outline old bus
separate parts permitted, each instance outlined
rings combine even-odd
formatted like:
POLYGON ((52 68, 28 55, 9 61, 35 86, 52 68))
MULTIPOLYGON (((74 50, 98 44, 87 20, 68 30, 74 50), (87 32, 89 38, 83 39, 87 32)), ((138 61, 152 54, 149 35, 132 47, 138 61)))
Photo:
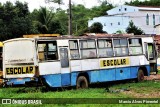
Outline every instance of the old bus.
POLYGON ((2 54, 3 44, 4 43, 0 42, 0 87, 3 83, 3 77, 2 64, 2 54))
POLYGON ((20 38, 8 40, 4 42, 3 55, 3 76, 5 80, 7 85, 12 85, 23 84, 33 82, 37 82, 42 81, 46 85, 50 87, 58 87, 75 86, 78 88, 86 88, 90 84, 100 82, 114 81, 131 79, 135 79, 138 81, 142 81, 144 78, 144 76, 149 76, 151 71, 157 71, 156 64, 156 51, 154 42, 152 37, 140 36, 83 36, 79 37, 67 36, 63 36, 61 37, 46 37, 24 38, 20 38))

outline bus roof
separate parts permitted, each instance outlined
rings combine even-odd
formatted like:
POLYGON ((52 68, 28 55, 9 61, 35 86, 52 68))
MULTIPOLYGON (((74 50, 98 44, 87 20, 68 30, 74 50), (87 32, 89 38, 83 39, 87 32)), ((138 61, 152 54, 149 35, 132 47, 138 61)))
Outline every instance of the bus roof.
POLYGON ((71 35, 61 36, 56 37, 54 36, 55 37, 51 36, 42 36, 38 37, 36 36, 32 38, 17 38, 4 41, 3 43, 10 42, 18 40, 26 40, 24 39, 29 40, 36 40, 38 41, 41 40, 39 41, 44 40, 50 40, 48 41, 52 40, 56 40, 60 39, 58 40, 69 39, 74 39, 72 40, 77 39, 94 39, 103 38, 101 39, 106 38, 110 39, 113 38, 146 38, 151 37, 153 36, 139 35, 128 35, 114 34, 113 35, 109 34, 108 35, 96 36, 91 35, 85 36, 69 36, 71 35))
POLYGON ((140 38, 144 37, 142 38, 147 37, 145 38, 150 37, 152 36, 138 35, 131 35, 133 36, 129 35, 124 35, 126 36, 122 35, 109 35, 105 36, 107 35, 103 36, 91 36, 93 35, 85 36, 71 36, 67 35, 69 36, 65 36, 53 37, 44 37, 36 38, 36 40, 50 40, 65 39, 94 39, 103 38, 101 39, 105 38, 109 38, 107 39, 112 38, 140 38))
POLYGON ((25 40, 31 40, 31 41, 36 39, 33 38, 17 38, 13 39, 10 39, 2 42, 5 43, 14 41, 25 40))
POLYGON ((42 37, 57 37, 61 35, 59 34, 35 34, 31 35, 23 35, 24 38, 29 38, 42 37))

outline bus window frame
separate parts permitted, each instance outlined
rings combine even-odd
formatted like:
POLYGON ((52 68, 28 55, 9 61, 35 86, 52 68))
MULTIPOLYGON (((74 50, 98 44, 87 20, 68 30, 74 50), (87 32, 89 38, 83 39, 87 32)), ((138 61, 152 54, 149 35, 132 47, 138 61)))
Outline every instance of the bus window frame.
POLYGON ((119 56, 129 56, 129 47, 128 46, 129 44, 128 43, 129 42, 127 38, 113 38, 113 46, 114 48, 113 49, 114 50, 114 56, 119 57, 119 56), (120 48, 121 49, 121 52, 123 48, 125 48, 125 52, 126 52, 126 54, 122 54, 122 52, 120 54, 116 54, 116 48, 120 48), (121 41, 123 39, 127 41, 127 45, 124 46, 123 45, 121 45, 121 41), (118 40, 119 41, 119 46, 115 46, 114 40, 118 40), (127 50, 126 50, 127 49, 127 50), (127 51, 127 52, 126 52, 127 51))
POLYGON ((98 55, 96 55, 100 58, 107 58, 115 56, 114 55, 113 41, 113 39, 111 38, 99 38, 101 39, 97 39, 97 47, 98 55), (112 55, 110 56, 106 54, 106 56, 100 56, 99 51, 101 49, 107 49, 105 50, 110 49, 108 48, 112 49, 112 55), (107 41, 107 40, 111 42, 111 47, 102 47, 104 48, 100 47, 99 46, 99 42, 100 40, 104 40, 107 41))
MULTIPOLYGON (((128 42, 129 50, 129 54, 130 56, 134 56, 143 55, 144 53, 144 51, 142 43, 142 38, 128 38, 128 42), (141 47, 142 53, 136 54, 132 54, 131 51, 131 47, 141 47), (129 40, 132 39, 139 39, 140 41, 140 45, 138 46, 131 46, 129 40)), ((145 43, 144 42, 144 44, 145 44, 145 43)))
POLYGON ((80 49, 80 54, 81 54, 80 56, 82 57, 80 57, 81 59, 93 59, 98 57, 98 53, 97 53, 97 40, 96 39, 81 39, 81 40, 79 40, 79 49, 80 49), (95 52, 93 53, 91 52, 90 55, 87 56, 91 56, 91 57, 84 57, 82 56, 82 52, 86 50, 91 50, 91 49, 94 49, 95 52), (94 48, 88 48, 88 42, 89 40, 93 40, 94 41, 95 47, 94 48), (83 48, 81 47, 81 41, 87 41, 87 48, 83 48), (93 55, 93 54, 95 54, 93 55), (93 57, 92 57, 93 56, 93 57))
POLYGON ((43 40, 44 41, 38 40, 36 43, 37 50, 38 62, 50 62, 59 61, 59 55, 57 43, 57 40, 50 41, 46 40, 47 41, 43 40), (39 52, 43 52, 44 56, 44 59, 42 60, 40 60, 39 55, 38 44, 46 44, 47 48, 46 46, 47 50, 45 53, 45 49, 42 51, 39 52), (56 48, 56 51, 47 51, 49 50, 49 46, 50 42, 52 44, 54 44, 55 41, 56 46, 55 44, 56 48), (51 52, 56 54, 54 56, 56 57, 53 59, 48 59, 48 53, 50 53, 51 52), (46 55, 45 56, 45 54, 46 54, 46 55), (47 57, 47 58, 46 59, 46 57, 47 57))
POLYGON ((69 42, 69 51, 70 59, 72 60, 76 60, 81 58, 79 45, 79 40, 78 39, 75 39, 67 41, 69 42), (77 49, 71 49, 70 46, 70 41, 77 41, 77 49), (78 56, 79 54, 78 58, 72 58, 71 53, 71 51, 73 51, 76 50, 78 51, 78 56))

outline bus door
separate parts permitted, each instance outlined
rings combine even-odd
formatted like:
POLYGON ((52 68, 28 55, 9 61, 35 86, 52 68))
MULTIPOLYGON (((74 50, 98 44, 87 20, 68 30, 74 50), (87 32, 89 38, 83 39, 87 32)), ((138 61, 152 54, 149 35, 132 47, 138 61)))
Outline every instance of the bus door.
POLYGON ((156 48, 154 43, 145 43, 146 52, 146 56, 150 64, 151 71, 149 72, 157 72, 157 53, 156 48))
POLYGON ((61 82, 62 86, 66 86, 71 84, 70 70, 69 65, 68 49, 68 48, 69 47, 59 47, 60 56, 61 70, 61 82))

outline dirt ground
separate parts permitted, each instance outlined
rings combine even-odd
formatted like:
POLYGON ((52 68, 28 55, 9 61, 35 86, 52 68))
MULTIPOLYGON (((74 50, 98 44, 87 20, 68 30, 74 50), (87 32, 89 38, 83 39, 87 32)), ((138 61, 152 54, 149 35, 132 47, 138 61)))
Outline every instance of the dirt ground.
POLYGON ((157 74, 152 74, 149 76, 145 76, 144 79, 147 80, 157 80, 158 81, 159 80, 160 82, 160 74, 155 75, 157 74))
MULTIPOLYGON (((135 92, 135 91, 131 89, 132 90, 122 92, 122 93, 130 95, 136 98, 159 98, 160 96, 160 92, 158 91, 152 91, 149 93, 141 93, 135 92)), ((154 80, 155 82, 159 82, 160 80, 160 74, 154 75, 156 74, 152 74, 149 76, 145 76, 145 78, 143 79, 150 81, 150 80, 154 80)))
POLYGON ((138 93, 132 90, 128 91, 121 92, 128 95, 130 95, 135 98, 159 98, 160 96, 160 92, 156 92, 144 93, 138 93))

